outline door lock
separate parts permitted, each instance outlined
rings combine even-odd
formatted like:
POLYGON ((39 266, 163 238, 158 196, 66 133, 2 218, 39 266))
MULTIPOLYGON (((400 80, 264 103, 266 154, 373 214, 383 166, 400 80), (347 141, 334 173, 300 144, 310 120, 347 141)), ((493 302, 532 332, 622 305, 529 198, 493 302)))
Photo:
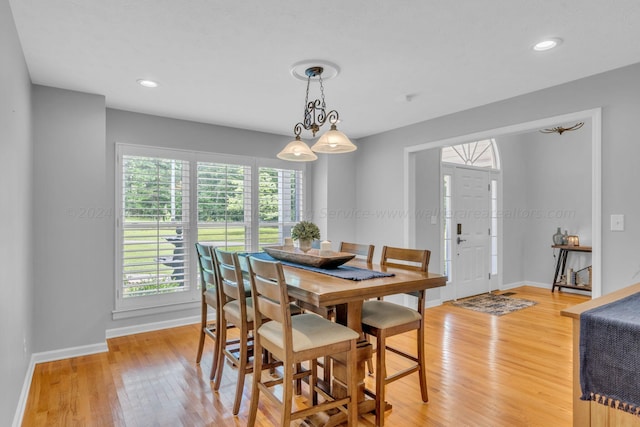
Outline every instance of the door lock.
POLYGON ((457 244, 461 244, 461 243, 466 241, 466 239, 461 239, 458 235, 457 240, 457 244))

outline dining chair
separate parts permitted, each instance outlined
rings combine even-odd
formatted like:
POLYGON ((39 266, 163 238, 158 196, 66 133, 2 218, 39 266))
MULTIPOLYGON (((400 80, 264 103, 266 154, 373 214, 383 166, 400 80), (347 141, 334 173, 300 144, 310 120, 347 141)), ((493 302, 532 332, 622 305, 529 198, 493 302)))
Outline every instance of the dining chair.
POLYGON ((345 413, 348 426, 356 426, 358 416, 357 393, 357 356, 356 351, 359 334, 351 329, 311 313, 292 316, 290 309, 288 291, 281 262, 263 261, 250 256, 250 280, 252 289, 255 324, 254 346, 256 353, 265 349, 283 362, 282 375, 278 380, 260 375, 265 368, 260 358, 254 358, 254 371, 249 420, 248 426, 255 425, 259 400, 262 393, 280 407, 280 425, 288 427, 293 420, 300 419, 319 412, 332 410, 336 408, 345 413), (336 399, 318 386, 317 369, 317 358, 346 353, 346 395, 336 399), (294 381, 309 376, 309 389, 311 396, 310 407, 294 410, 292 402, 294 381), (304 371, 295 369, 302 363, 309 361, 309 369, 304 371), (282 385, 282 389, 272 390, 275 385, 282 385), (319 403, 317 395, 323 396, 323 401, 319 403), (263 323, 263 318, 272 319, 263 323))
MULTIPOLYGON (((251 356, 258 359, 268 356, 261 353, 256 353, 250 343, 253 339, 254 313, 252 306, 253 299, 250 295, 250 285, 244 278, 239 257, 236 252, 225 251, 219 248, 214 248, 214 262, 219 279, 218 283, 221 309, 219 334, 220 346, 220 356, 218 357, 213 390, 218 391, 221 384, 225 358, 237 369, 236 390, 232 414, 237 415, 239 411, 243 393, 245 376, 253 371, 253 364, 249 362, 251 356), (232 325, 239 329, 239 341, 236 346, 227 341, 227 325, 232 325), (249 287, 249 292, 246 291, 245 287, 249 287)), ((267 365, 271 368, 276 366, 270 359, 267 365)))
POLYGON ((212 251, 212 246, 206 245, 199 243, 195 243, 198 259, 198 263, 200 276, 201 296, 201 321, 200 336, 196 360, 197 365, 201 360, 206 336, 210 337, 214 342, 213 360, 210 375, 210 380, 214 380, 217 365, 220 352, 220 345, 217 330, 220 324, 220 314, 217 281, 212 251), (208 319, 209 309, 213 309, 215 316, 214 324, 209 324, 208 319))
MULTIPOLYGON (((418 372, 422 401, 428 402, 426 374, 424 330, 424 312, 425 290, 409 293, 418 298, 417 310, 383 300, 371 300, 363 302, 362 317, 362 324, 363 332, 376 338, 376 361, 375 384, 376 416, 376 426, 384 426, 385 394, 385 386, 390 383, 413 373, 418 372), (407 332, 416 329, 417 337, 417 356, 389 346, 386 341, 389 337, 407 332), (410 367, 396 372, 391 375, 387 375, 386 366, 386 354, 387 350, 414 362, 410 367)), ((383 246, 380 265, 416 271, 427 272, 430 255, 430 250, 412 249, 383 246)))
MULTIPOLYGON (((365 258, 367 265, 372 263, 375 246, 371 244, 360 244, 341 241, 339 251, 354 254, 361 257, 365 258)), ((366 363, 368 372, 371 376, 373 373, 373 366, 371 358, 369 358, 366 363)))
POLYGON ((339 251, 353 254, 364 257, 368 265, 372 263, 375 246, 370 244, 361 244, 346 242, 342 241, 340 245, 339 251))

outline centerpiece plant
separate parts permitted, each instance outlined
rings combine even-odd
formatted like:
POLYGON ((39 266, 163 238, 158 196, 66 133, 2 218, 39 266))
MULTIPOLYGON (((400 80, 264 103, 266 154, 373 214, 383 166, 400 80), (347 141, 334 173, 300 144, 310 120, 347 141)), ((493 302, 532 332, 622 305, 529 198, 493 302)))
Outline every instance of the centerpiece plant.
POLYGON ((293 240, 298 240, 299 244, 299 248, 304 252, 308 252, 311 248, 311 244, 313 240, 320 239, 320 231, 317 225, 312 222, 308 221, 301 221, 294 226, 291 231, 291 236, 293 240))

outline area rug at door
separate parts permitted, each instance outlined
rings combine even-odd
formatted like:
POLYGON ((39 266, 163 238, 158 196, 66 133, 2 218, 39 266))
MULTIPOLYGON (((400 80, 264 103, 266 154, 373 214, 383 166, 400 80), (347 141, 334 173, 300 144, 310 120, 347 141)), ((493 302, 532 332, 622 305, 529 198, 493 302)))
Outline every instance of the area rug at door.
POLYGON ((484 294, 456 301, 452 302, 452 305, 497 316, 501 316, 509 313, 535 305, 536 302, 528 300, 510 297, 491 293, 492 294, 484 294))

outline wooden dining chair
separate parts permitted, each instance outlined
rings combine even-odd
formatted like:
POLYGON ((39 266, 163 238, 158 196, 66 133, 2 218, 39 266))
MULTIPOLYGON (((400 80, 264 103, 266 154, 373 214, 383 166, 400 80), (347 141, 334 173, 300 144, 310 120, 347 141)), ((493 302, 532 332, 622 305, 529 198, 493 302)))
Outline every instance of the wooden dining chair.
MULTIPOLYGON (((385 394, 386 385, 415 372, 418 372, 422 401, 428 402, 426 374, 424 330, 424 314, 425 290, 409 293, 418 298, 417 310, 383 300, 371 300, 363 302, 362 319, 363 332, 376 338, 376 361, 375 384, 376 414, 376 426, 384 426, 385 394), (389 337, 407 332, 416 329, 417 337, 417 355, 413 355, 387 345, 386 341, 389 337), (412 366, 388 375, 386 369, 386 354, 388 350, 413 362, 412 366)), ((411 249, 383 246, 380 265, 416 271, 427 272, 430 255, 430 250, 411 249)))
MULTIPOLYGON (((234 400, 233 411, 234 416, 238 414, 243 394, 245 376, 253 371, 253 365, 250 360, 251 355, 258 360, 268 356, 261 353, 255 353, 251 343, 253 339, 254 317, 254 312, 252 308, 252 297, 247 295, 246 287, 250 288, 250 284, 245 281, 238 254, 234 252, 230 252, 215 248, 214 253, 214 260, 219 280, 219 289, 221 311, 220 326, 218 334, 221 345, 220 352, 217 362, 214 385, 214 390, 218 391, 221 384, 225 358, 237 369, 236 391, 234 400), (239 329, 239 341, 236 346, 226 339, 227 335, 227 328, 230 324, 239 329)), ((267 361, 268 368, 274 368, 277 364, 267 361)))
POLYGON ((212 251, 212 246, 206 245, 199 243, 195 243, 198 258, 201 292, 201 321, 200 336, 196 360, 197 365, 201 362, 205 341, 205 336, 211 338, 214 343, 213 360, 210 375, 210 380, 214 380, 217 365, 220 352, 220 347, 217 330, 220 324, 220 311, 218 303, 219 301, 217 283, 217 275, 215 271, 213 256, 212 251), (215 314, 215 320, 213 324, 208 322, 209 309, 213 310, 215 314))
MULTIPOLYGON (((375 246, 371 244, 360 244, 341 241, 339 251, 344 252, 350 253, 364 258, 367 264, 371 264, 372 263, 375 246)), ((366 363, 367 367, 367 370, 370 375, 373 374, 373 366, 371 358, 369 358, 366 363)))
POLYGON ((356 351, 359 334, 351 329, 310 313, 291 316, 287 285, 281 263, 261 260, 250 256, 250 278, 252 289, 255 326, 254 346, 256 353, 265 349, 283 362, 283 372, 281 378, 275 379, 261 376, 264 366, 261 358, 254 358, 253 385, 248 426, 255 425, 259 400, 262 393, 280 407, 280 425, 288 427, 293 420, 300 419, 319 412, 337 409, 344 412, 349 426, 356 426, 358 416, 357 393, 357 356, 356 351), (318 387, 317 368, 317 358, 346 352, 346 396, 335 398, 318 387), (309 376, 309 389, 311 396, 311 407, 293 411, 292 401, 294 382, 304 376, 309 376), (295 368, 305 361, 309 361, 309 369, 304 371, 295 368), (272 390, 275 385, 282 385, 282 389, 272 390), (319 403, 317 395, 323 396, 323 401, 319 403), (263 323, 263 318, 272 319, 263 323))
POLYGON ((342 241, 340 245, 339 251, 354 254, 363 257, 366 261, 368 265, 372 263, 375 246, 373 245, 361 244, 346 242, 342 241))

